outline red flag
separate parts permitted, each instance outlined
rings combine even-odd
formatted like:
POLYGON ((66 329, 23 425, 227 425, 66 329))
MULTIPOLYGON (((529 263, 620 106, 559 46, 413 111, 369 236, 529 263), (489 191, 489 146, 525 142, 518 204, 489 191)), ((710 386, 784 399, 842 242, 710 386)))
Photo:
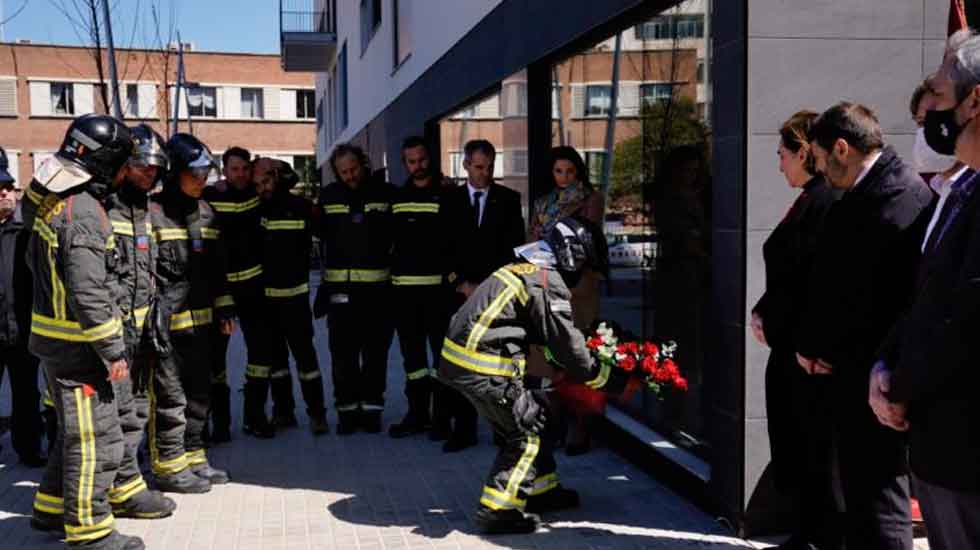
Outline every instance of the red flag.
POLYGON ((963 0, 950 0, 950 6, 948 22, 948 31, 947 35, 950 36, 960 30, 968 27, 965 8, 963 0))

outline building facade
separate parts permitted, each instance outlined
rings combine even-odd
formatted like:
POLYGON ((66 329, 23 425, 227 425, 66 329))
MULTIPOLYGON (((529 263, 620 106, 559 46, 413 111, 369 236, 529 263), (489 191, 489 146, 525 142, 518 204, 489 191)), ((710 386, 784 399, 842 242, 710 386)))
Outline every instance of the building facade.
MULTIPOLYGON (((295 165, 298 171, 318 175, 315 169, 315 95, 312 75, 282 71, 278 55, 265 55, 184 51, 186 80, 195 86, 182 92, 179 113, 179 130, 194 133, 218 155, 233 144, 245 147, 255 154, 280 158, 295 165)), ((60 146, 68 121, 81 114, 111 112, 111 90, 105 84, 108 80, 107 56, 103 53, 103 78, 99 78, 99 67, 90 48, 23 43, 0 43, 0 143, 10 155, 13 174, 22 185, 30 181, 34 169, 60 146)), ((117 49, 120 98, 126 124, 148 123, 164 136, 170 135, 177 65, 177 51, 131 50, 117 49)))
POLYGON ((285 11, 310 13, 311 25, 284 18, 283 63, 289 69, 304 33, 317 36, 318 54, 303 60, 316 72, 317 158, 325 181, 331 177, 326 159, 334 144, 350 140, 363 146, 396 184, 407 177, 399 161, 401 139, 410 134, 424 135, 439 152, 439 168, 450 177, 462 178, 459 152, 467 139, 489 138, 501 153, 495 168, 498 179, 525 194, 525 208, 550 187, 549 149, 560 144, 575 146, 588 161, 591 181, 607 196, 606 230, 613 251, 622 243, 637 245, 647 259, 611 270, 600 313, 649 338, 677 340, 680 366, 692 384, 685 395, 638 395, 629 403, 609 408, 606 418, 658 466, 677 474, 678 486, 722 514, 743 534, 775 528, 784 507, 771 487, 764 379, 767 350, 755 342, 747 328, 751 309, 765 287, 762 244, 795 198, 777 167, 778 128, 799 108, 822 110, 843 99, 865 103, 877 111, 889 142, 903 156, 910 154, 915 128, 906 109, 913 88, 940 63, 949 3, 923 0, 897 3, 884 0, 676 0, 534 1, 284 0, 285 11), (697 161, 672 165, 675 151, 697 161))

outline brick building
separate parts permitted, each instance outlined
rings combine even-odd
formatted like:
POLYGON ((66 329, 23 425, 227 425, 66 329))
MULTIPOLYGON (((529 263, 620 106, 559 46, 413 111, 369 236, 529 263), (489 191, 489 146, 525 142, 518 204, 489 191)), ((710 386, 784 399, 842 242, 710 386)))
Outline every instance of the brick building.
MULTIPOLYGON (((188 131, 188 110, 193 133, 208 145, 217 156, 232 144, 246 147, 255 154, 280 158, 293 164, 301 174, 314 167, 315 132, 314 83, 311 74, 283 72, 278 55, 269 55, 189 51, 185 48, 185 79, 197 86, 182 92, 179 131, 188 131)), ((100 79, 93 50, 84 47, 22 43, 1 43, 0 48, 0 142, 10 157, 13 174, 21 184, 29 181, 36 166, 58 148, 69 120, 85 113, 112 110, 111 90, 102 91, 108 79, 107 55, 102 53, 105 79, 100 79)), ((119 49, 116 54, 124 119, 129 126, 145 121, 166 137, 171 119, 177 63, 176 51, 119 49)))

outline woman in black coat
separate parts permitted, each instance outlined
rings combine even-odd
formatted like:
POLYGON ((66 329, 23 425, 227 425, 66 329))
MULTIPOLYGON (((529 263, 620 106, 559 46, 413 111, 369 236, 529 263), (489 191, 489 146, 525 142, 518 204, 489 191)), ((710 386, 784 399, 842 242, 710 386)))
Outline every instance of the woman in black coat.
POLYGON ((794 501, 800 517, 792 537, 780 549, 837 549, 841 547, 838 514, 840 506, 834 496, 831 461, 830 409, 828 400, 823 397, 827 380, 823 377, 810 377, 797 365, 795 357, 795 337, 807 295, 809 275, 823 221, 830 207, 841 196, 816 173, 807 134, 818 113, 801 110, 785 122, 780 131, 779 167, 790 187, 801 191, 784 218, 773 231, 763 246, 766 274, 766 291, 752 311, 751 328, 756 339, 771 349, 765 379, 771 454, 771 468, 778 489, 794 501))

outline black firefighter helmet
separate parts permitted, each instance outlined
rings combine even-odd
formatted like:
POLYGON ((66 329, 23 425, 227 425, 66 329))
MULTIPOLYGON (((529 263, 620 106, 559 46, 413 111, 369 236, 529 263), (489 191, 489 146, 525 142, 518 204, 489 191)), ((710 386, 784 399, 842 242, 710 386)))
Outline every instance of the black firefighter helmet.
POLYGON ((547 232, 543 239, 515 248, 517 255, 534 264, 553 268, 558 271, 569 288, 576 286, 585 267, 603 274, 608 274, 608 248, 600 230, 593 222, 580 217, 566 217, 555 223, 547 232))
POLYGON ((187 169, 202 177, 207 177, 211 171, 216 169, 216 164, 210 149, 193 135, 185 133, 177 133, 170 138, 165 147, 170 163, 168 180, 175 181, 179 179, 179 175, 187 169))
POLYGON ((94 114, 88 114, 76 118, 69 127, 57 155, 82 167, 89 175, 107 182, 111 182, 132 154, 134 145, 129 129, 121 122, 111 116, 94 114))
POLYGON ((144 122, 130 129, 135 145, 133 153, 129 163, 135 166, 155 166, 160 168, 161 175, 169 168, 169 159, 166 152, 166 145, 163 139, 158 133, 144 122))

